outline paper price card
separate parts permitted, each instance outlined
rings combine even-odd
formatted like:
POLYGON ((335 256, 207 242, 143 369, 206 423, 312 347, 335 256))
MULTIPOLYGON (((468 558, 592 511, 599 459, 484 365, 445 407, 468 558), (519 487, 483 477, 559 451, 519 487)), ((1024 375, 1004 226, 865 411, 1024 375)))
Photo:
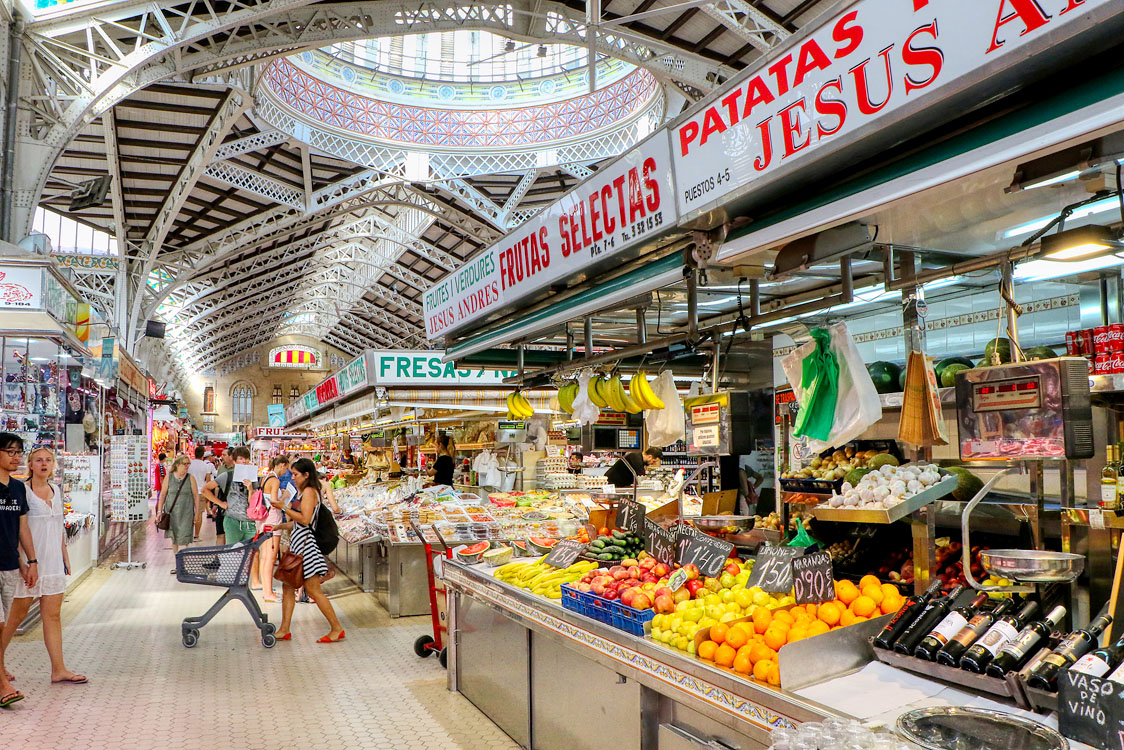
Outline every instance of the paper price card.
POLYGON ((796 604, 818 603, 835 600, 835 593, 832 564, 830 554, 824 550, 792 559, 792 573, 796 604))
POLYGON ((558 568, 566 568, 575 562, 586 549, 586 545, 576 540, 561 540, 555 545, 543 560, 545 564, 558 568))
POLYGON ((703 533, 682 520, 678 526, 677 542, 678 552, 678 561, 681 566, 692 564, 699 568, 700 575, 713 577, 720 574, 733 550, 732 544, 703 533))
POLYGON ((1067 738, 1079 741, 1102 750, 1124 750, 1124 684, 1109 680, 1064 670, 1059 674, 1058 729, 1067 738))
POLYGON ((746 584, 746 588, 757 586, 766 592, 787 594, 792 588, 793 583, 792 560, 803 554, 803 548, 795 547, 763 547, 759 551, 750 577, 746 584))

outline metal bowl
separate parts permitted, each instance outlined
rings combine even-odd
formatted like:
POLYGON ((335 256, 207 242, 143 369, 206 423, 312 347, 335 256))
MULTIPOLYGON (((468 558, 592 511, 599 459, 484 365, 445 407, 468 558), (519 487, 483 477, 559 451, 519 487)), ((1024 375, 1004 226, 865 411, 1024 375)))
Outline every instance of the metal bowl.
POLYGON ((1048 551, 1008 549, 980 551, 980 560, 982 565, 990 574, 1015 581, 1048 583, 1055 582, 1070 582, 1077 578, 1084 570, 1085 556, 1077 554, 1048 551))
POLYGON ((710 533, 726 530, 735 529, 740 532, 753 528, 755 519, 751 516, 721 515, 710 516, 687 517, 689 521, 699 530, 710 533))

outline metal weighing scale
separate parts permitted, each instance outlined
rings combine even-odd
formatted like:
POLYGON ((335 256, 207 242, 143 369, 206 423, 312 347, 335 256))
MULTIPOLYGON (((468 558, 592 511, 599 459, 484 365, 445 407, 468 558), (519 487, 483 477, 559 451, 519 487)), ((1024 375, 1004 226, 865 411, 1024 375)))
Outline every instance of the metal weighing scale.
MULTIPOLYGON (((963 461, 1069 460, 1090 458, 1094 452, 1088 361, 1079 357, 1061 357, 965 370, 956 373, 956 397, 960 456, 963 461)), ((1074 581, 1084 569, 1083 555, 1039 550, 988 550, 981 555, 981 564, 990 574, 1026 584, 1074 581)), ((961 518, 965 578, 974 590, 1025 593, 1034 591, 1033 586, 986 586, 975 581, 970 569, 969 521, 971 513, 997 481, 1008 472, 1006 467, 991 478, 966 506, 961 518)))

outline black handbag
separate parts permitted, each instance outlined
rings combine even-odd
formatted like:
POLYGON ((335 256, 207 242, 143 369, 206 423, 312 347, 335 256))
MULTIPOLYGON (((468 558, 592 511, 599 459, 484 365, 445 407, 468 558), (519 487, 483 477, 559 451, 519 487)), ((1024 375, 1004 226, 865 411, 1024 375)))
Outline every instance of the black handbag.
MULTIPOLYGON (((155 524, 156 528, 163 531, 169 530, 171 521, 170 508, 163 508, 161 513, 155 524)), ((189 481, 189 477, 185 477, 172 500, 172 508, 179 497, 185 484, 189 481)))

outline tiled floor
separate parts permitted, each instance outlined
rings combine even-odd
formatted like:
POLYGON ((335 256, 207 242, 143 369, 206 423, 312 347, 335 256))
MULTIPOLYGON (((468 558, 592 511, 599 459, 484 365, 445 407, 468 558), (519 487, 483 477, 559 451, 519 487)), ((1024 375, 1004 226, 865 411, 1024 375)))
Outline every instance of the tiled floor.
MULTIPOLYGON (((428 618, 391 619, 373 600, 339 576, 326 587, 348 634, 340 644, 321 645, 313 642, 328 629, 314 604, 298 604, 293 625, 294 640, 265 650, 245 608, 234 602, 202 631, 199 646, 189 650, 180 645, 180 621, 186 616, 203 614, 223 589, 179 584, 168 572, 175 564, 166 540, 152 535, 136 543, 135 558, 149 561, 147 570, 96 570, 68 596, 63 609, 67 666, 90 677, 87 686, 49 685, 49 665, 38 626, 13 641, 6 662, 27 699, 0 713, 0 748, 29 750, 79 747, 90 750, 327 748, 332 749, 517 748, 516 744, 460 695, 445 690, 445 672, 433 657, 422 661, 411 652, 414 639, 429 629, 428 618)), ((272 621, 280 621, 280 604, 265 605, 272 621)))

